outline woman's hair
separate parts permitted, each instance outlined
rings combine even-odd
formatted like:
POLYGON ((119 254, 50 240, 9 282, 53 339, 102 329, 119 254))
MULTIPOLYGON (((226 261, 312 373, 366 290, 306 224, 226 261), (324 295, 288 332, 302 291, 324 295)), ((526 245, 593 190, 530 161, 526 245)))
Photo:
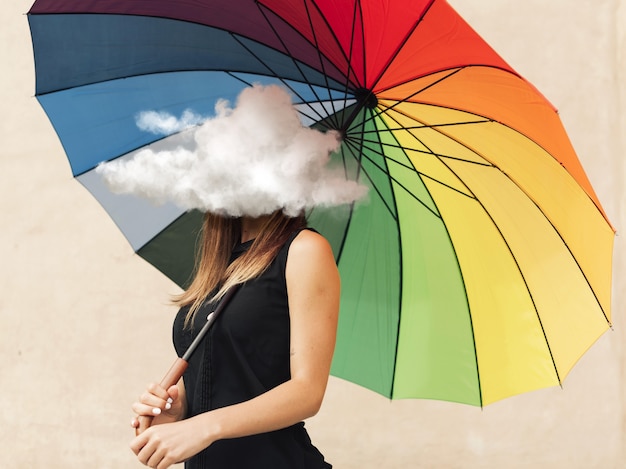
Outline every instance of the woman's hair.
POLYGON ((209 213, 205 213, 200 244, 196 258, 195 274, 192 283, 184 292, 174 298, 174 305, 190 307, 185 319, 185 327, 189 324, 196 312, 206 300, 215 301, 221 298, 230 287, 245 282, 258 276, 265 271, 292 232, 306 226, 305 216, 289 217, 279 210, 269 216, 249 249, 229 265, 232 250, 241 240, 241 219, 209 213))

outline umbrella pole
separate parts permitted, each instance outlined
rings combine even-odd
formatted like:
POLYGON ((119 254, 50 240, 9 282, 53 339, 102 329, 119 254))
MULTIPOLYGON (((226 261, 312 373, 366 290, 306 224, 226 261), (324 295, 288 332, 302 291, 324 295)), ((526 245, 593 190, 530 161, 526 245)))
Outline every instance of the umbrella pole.
MULTIPOLYGON (((236 291, 239 285, 234 285, 227 290, 216 309, 207 316, 207 320, 182 357, 177 358, 160 382, 161 387, 167 390, 171 386, 176 384, 182 377, 188 366, 188 361, 195 351, 200 343, 204 338, 219 315, 223 310, 236 291)), ((136 435, 138 435, 150 427, 153 417, 149 416, 138 416, 139 425, 136 429, 136 435)))

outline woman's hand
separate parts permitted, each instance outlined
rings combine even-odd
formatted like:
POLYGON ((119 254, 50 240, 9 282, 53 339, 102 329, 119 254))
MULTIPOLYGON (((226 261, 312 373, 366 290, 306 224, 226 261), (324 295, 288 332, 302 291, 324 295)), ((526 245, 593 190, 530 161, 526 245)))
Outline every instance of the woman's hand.
POLYGON ((137 456, 140 462, 152 468, 165 469, 176 463, 183 462, 201 451, 211 444, 213 439, 209 438, 205 426, 195 418, 191 418, 181 421, 152 426, 136 437, 130 444, 131 449, 137 456))
POLYGON ((137 430, 141 431, 139 419, 140 416, 153 417, 152 425, 158 425, 168 423, 175 422, 184 418, 186 412, 184 387, 181 380, 178 385, 174 385, 166 390, 158 384, 153 383, 149 385, 144 393, 140 396, 139 401, 132 404, 132 410, 138 416, 131 421, 131 426, 137 430))

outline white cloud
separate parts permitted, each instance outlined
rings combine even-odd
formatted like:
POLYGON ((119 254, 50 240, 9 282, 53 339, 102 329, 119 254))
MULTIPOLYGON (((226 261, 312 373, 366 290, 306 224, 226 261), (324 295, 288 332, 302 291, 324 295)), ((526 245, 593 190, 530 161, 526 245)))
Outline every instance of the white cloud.
POLYGON ((174 116, 165 112, 147 111, 142 112, 137 116, 136 121, 138 128, 144 131, 156 134, 165 135, 169 135, 184 130, 188 128, 202 123, 206 119, 190 110, 185 110, 179 119, 174 116))
POLYGON ((188 110, 180 119, 165 113, 148 112, 139 117, 138 124, 142 129, 167 134, 194 126, 188 130, 193 144, 158 152, 148 149, 138 152, 132 159, 111 161, 98 166, 97 171, 114 192, 135 194, 160 203, 171 201, 185 209, 197 209, 239 216, 257 216, 281 209, 291 215, 315 206, 331 206, 350 203, 364 196, 367 188, 352 181, 346 180, 341 170, 328 168, 330 153, 338 149, 340 143, 338 134, 331 132, 324 133, 303 126, 287 92, 278 86, 255 86, 242 90, 234 109, 227 100, 216 103, 216 116, 199 124, 202 118, 188 110))

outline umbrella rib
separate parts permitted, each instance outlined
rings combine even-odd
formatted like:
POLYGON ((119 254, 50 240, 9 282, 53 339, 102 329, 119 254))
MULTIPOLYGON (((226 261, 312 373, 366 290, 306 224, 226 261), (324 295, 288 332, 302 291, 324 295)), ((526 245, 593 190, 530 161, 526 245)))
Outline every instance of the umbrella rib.
MULTIPOLYGON (((344 74, 345 80, 343 92, 344 94, 344 108, 346 107, 347 97, 349 93, 351 80, 350 78, 352 75, 358 78, 352 66, 351 60, 354 46, 354 34, 351 34, 350 46, 348 55, 346 55, 337 36, 324 15, 316 0, 310 0, 312 4, 319 14, 323 19, 326 26, 343 55, 347 65, 347 69, 344 74)), ((316 31, 313 25, 312 20, 306 0, 303 0, 306 8, 310 26, 315 38, 315 46, 318 52, 318 56, 320 57, 320 64, 323 70, 324 69, 324 65, 321 59, 323 57, 321 49, 319 47, 316 31)), ((352 32, 354 33, 357 15, 356 13, 357 7, 356 1, 352 18, 352 32)))
MULTIPOLYGON (((465 111, 462 111, 475 116, 481 119, 476 121, 462 121, 453 123, 429 124, 422 122, 420 126, 405 127, 398 123, 399 127, 398 129, 388 128, 389 131, 410 129, 427 128, 461 125, 477 123, 494 122, 498 122, 485 116, 465 111)), ((401 104, 407 102, 411 98, 457 73, 461 70, 460 68, 454 70, 454 71, 412 94, 401 100, 393 100, 396 102, 390 106, 384 106, 380 103, 378 108, 383 107, 385 108, 380 110, 380 114, 387 114, 396 107, 401 104)), ((455 110, 457 110, 440 105, 436 107, 455 110)), ((419 103, 424 105, 428 105, 428 103, 419 103)), ((405 115, 407 115, 399 111, 395 111, 405 115)), ((352 129, 348 128, 345 130, 348 131, 352 129)), ((415 119, 412 116, 406 116, 415 119)))
MULTIPOLYGON (((387 143, 383 143, 382 145, 392 148, 396 148, 404 150, 407 149, 419 153, 427 155, 435 156, 439 158, 445 158, 449 160, 460 161, 470 164, 474 164, 480 166, 493 167, 493 164, 489 163, 485 163, 477 161, 473 161, 466 159, 462 158, 435 152, 431 151, 426 151, 422 149, 418 148, 410 148, 405 145, 398 144, 394 145, 387 143)), ((366 139, 362 140, 369 143, 376 143, 376 140, 366 139)), ((401 128, 393 130, 399 131, 406 130, 401 128)), ((446 126, 444 125, 440 126, 432 126, 432 128, 446 126)), ((470 124, 475 124, 480 122, 471 122, 470 124)), ((465 125, 465 123, 461 123, 460 125, 465 125)), ((405 128, 410 130, 410 127, 405 128)), ((479 123, 485 123, 486 121, 479 123)), ((453 123, 448 125, 454 125, 453 123)))
MULTIPOLYGON (((408 166, 393 159, 393 161, 408 169, 413 170, 417 174, 440 184, 466 197, 475 198, 449 185, 418 171, 413 165, 408 166)), ((382 147, 396 148, 406 153, 407 147, 400 145, 391 132, 392 136, 396 142, 396 146, 380 141, 372 140, 358 139, 359 142, 368 142, 375 145, 378 144, 382 147)), ((437 159, 445 158, 467 162, 472 164, 485 165, 484 163, 469 161, 444 155, 440 155, 431 151, 427 151, 414 149, 414 151, 436 157, 437 159)), ((388 176, 421 204, 435 215, 440 216, 434 212, 426 205, 414 194, 399 181, 386 172, 388 176)), ((379 154, 384 159, 388 158, 384 152, 378 152, 376 149, 367 147, 369 150, 379 154)), ((376 166, 382 171, 385 171, 378 164, 366 155, 362 155, 376 166)), ((425 148, 429 148, 426 145, 414 136, 425 148)), ((373 121, 376 116, 362 121, 373 121)), ((346 140, 347 144, 351 139, 347 138, 346 140)), ((374 131, 370 133, 377 135, 374 131)), ((357 150, 359 148, 353 145, 357 150)), ((393 117, 389 117, 395 121, 393 117)))
MULTIPOLYGON (((402 256, 399 254, 399 295, 398 316, 396 328, 396 337, 393 364, 391 374, 391 380, 389 392, 389 397, 392 398, 394 393, 398 351, 399 349, 399 342, 401 321, 403 280, 403 273, 402 256)), ((400 226, 400 222, 397 210, 395 191, 391 185, 391 192, 395 206, 395 211, 393 211, 386 201, 365 169, 363 167, 363 171, 366 175, 379 195, 380 200, 384 203, 392 218, 396 223, 398 242, 398 246, 402 246, 402 238, 400 226)), ((347 142, 353 145, 358 150, 358 154, 364 157, 387 175, 391 180, 395 180, 391 176, 388 170, 386 171, 361 151, 352 141, 347 142)), ((429 207, 427 207, 405 187, 397 181, 396 182, 420 203, 432 212, 429 207)), ((363 127, 367 121, 374 120, 374 115, 369 118, 362 121, 363 127)), ((387 161, 382 151, 378 153, 383 157, 383 161, 387 161)), ((382 146, 383 142, 379 139, 378 143, 382 146)), ((375 148, 370 150, 376 152, 375 148)), ((374 114, 373 109, 370 114, 374 114)))
MULTIPOLYGON (((261 8, 261 4, 259 4, 259 10, 270 28, 274 33, 276 37, 284 48, 287 55, 291 60, 293 64, 300 74, 302 78, 302 83, 307 84, 316 98, 318 102, 322 102, 317 92, 310 83, 307 82, 306 77, 297 60, 289 51, 289 49, 270 20, 263 8, 261 8)), ((263 66, 267 69, 271 76, 279 80, 304 102, 308 102, 291 87, 286 83, 284 78, 281 77, 247 47, 233 34, 234 39, 238 42, 263 66)), ((330 89, 326 73, 322 73, 328 89, 330 89)), ((309 106, 313 112, 318 113, 315 109, 309 106)), ((321 61, 322 69, 323 67, 323 61, 321 61)), ((267 10, 274 13, 271 9, 267 10)), ((320 114, 320 120, 322 117, 320 114)))
MULTIPOLYGON (((325 69, 322 52, 319 47, 316 31, 313 27, 312 19, 310 11, 308 7, 307 0, 303 0, 303 4, 306 12, 307 17, 313 36, 314 45, 318 56, 320 68, 326 84, 326 89, 331 90, 328 82, 328 76, 325 69)), ((333 111, 331 115, 331 119, 336 127, 337 123, 335 119, 336 111, 332 97, 329 91, 329 98, 331 105, 333 111)), ((319 100, 319 97, 313 88, 309 85, 312 91, 319 100)), ((287 50, 286 44, 283 44, 286 50, 287 50)), ((282 39, 280 37, 279 40, 283 43, 282 39)), ((345 91, 344 94, 345 97, 345 91)))
POLYGON ((361 87, 367 87, 367 60, 365 42, 365 27, 363 21, 363 13, 362 4, 361 0, 356 0, 355 4, 353 20, 353 34, 355 30, 354 25, 356 22, 357 16, 357 12, 361 19, 360 26, 361 42, 363 70, 362 69, 363 77, 363 83, 360 84, 361 87))
MULTIPOLYGON (((323 126, 327 129, 332 129, 335 128, 331 126, 326 123, 325 116, 321 115, 310 103, 318 103, 323 105, 324 101, 317 100, 317 101, 306 100, 298 93, 284 80, 278 77, 275 77, 278 79, 288 88, 297 96, 300 101, 295 104, 304 104, 314 113, 314 117, 300 109, 297 109, 298 113, 314 121, 318 124, 323 126)), ((253 84, 245 80, 241 77, 234 73, 230 72, 224 72, 248 86, 253 86, 253 84)))
POLYGON ((410 95, 408 98, 413 97, 422 92, 439 83, 443 80, 447 79, 465 69, 473 67, 481 67, 495 69, 514 76, 525 81, 524 78, 515 71, 509 68, 504 67, 487 63, 483 64, 479 63, 472 63, 468 64, 459 64, 453 67, 434 69, 423 75, 418 75, 404 79, 395 83, 388 84, 386 87, 377 89, 377 95, 379 95, 394 88, 407 84, 412 81, 416 80, 420 80, 432 75, 436 75, 445 71, 452 71, 449 74, 439 79, 410 95))
MULTIPOLYGON (((323 19, 327 27, 343 55, 346 61, 348 67, 344 75, 345 79, 344 100, 344 109, 347 102, 347 97, 349 93, 349 84, 352 82, 349 76, 353 75, 357 81, 358 77, 352 65, 352 59, 354 48, 354 42, 358 14, 362 19, 362 10, 360 0, 355 2, 352 17, 352 32, 350 42, 350 47, 349 56, 346 55, 337 36, 329 24, 315 0, 310 0, 316 8, 318 12, 323 19)), ((366 62, 365 47, 362 48, 363 58, 363 71, 364 83, 354 82, 357 87, 364 87, 366 83, 366 62)), ((362 107, 364 103, 362 103, 356 107, 348 118, 342 121, 348 125, 350 125, 362 107)), ((363 22, 361 20, 360 24, 362 44, 364 40, 365 35, 363 22)), ((345 134, 346 125, 339 126, 335 121, 336 128, 345 134)), ((317 46, 317 36, 316 38, 316 47, 321 57, 321 52, 317 46)), ((312 31, 316 31, 311 24, 310 24, 312 31)), ((309 22, 311 18, 309 14, 309 22)))
MULTIPOLYGON (((392 110, 396 107, 403 103, 410 102, 410 99, 441 83, 442 82, 452 77, 458 73, 466 67, 460 67, 458 68, 450 69, 450 73, 444 76, 443 76, 413 93, 401 99, 396 99, 394 103, 390 106, 385 106, 385 112, 392 110)), ((419 79, 424 77, 416 77, 416 78, 407 80, 400 84, 406 84, 410 82, 415 79, 419 79)), ((399 86, 399 84, 392 86, 387 89, 391 89, 396 86, 399 86)), ((479 117, 484 118, 484 115, 479 117)), ((423 104, 428 104, 426 103, 420 103, 423 104)))
MULTIPOLYGON (((328 76, 325 71, 324 60, 325 59, 332 63, 330 59, 324 55, 317 43, 317 36, 313 27, 312 20, 309 9, 305 0, 303 0, 310 26, 314 36, 315 43, 311 43, 306 37, 296 30, 297 33, 313 46, 314 46, 320 60, 320 65, 324 78, 328 83, 328 76)), ((328 23, 315 1, 311 0, 311 2, 314 6, 327 26, 344 57, 348 66, 348 73, 344 73, 340 71, 346 79, 343 92, 344 96, 344 100, 348 92, 350 80, 349 78, 351 67, 349 59, 345 55, 345 53, 341 47, 337 37, 328 23)), ((294 57, 289 53, 289 49, 270 21, 266 14, 263 12, 263 8, 273 13, 282 20, 283 19, 270 8, 264 5, 259 4, 259 8, 266 20, 268 24, 294 63, 303 78, 305 84, 307 82, 303 73, 294 57)), ((336 114, 332 114, 333 124, 335 129, 339 128, 339 123, 333 119, 336 114)), ((312 90, 318 99, 320 98, 312 87, 312 90)), ((334 110, 334 104, 331 96, 330 100, 334 110)), ((331 88, 327 82, 327 89, 331 88)))
MULTIPOLYGON (((494 122, 488 119, 484 119, 479 121, 460 121, 451 123, 431 124, 427 124, 410 126, 388 127, 387 131, 391 132, 395 131, 412 130, 435 128, 453 126, 467 125, 494 122)), ((377 133, 373 131, 365 131, 364 134, 377 133)), ((381 112, 380 114, 385 114, 385 112, 381 112)))
MULTIPOLYGON (((396 368, 397 370, 400 336, 400 329, 402 321, 402 317, 403 279, 403 259, 401 253, 399 253, 398 257, 400 265, 398 270, 399 276, 399 290, 398 295, 399 299, 398 304, 398 316, 396 328, 396 335, 394 355, 392 370, 390 392, 390 398, 393 398, 395 388, 396 368)), ((396 194, 395 190, 391 190, 396 211, 396 218, 395 216, 398 241, 398 246, 402 246, 402 234, 400 224, 400 218, 397 211, 396 194)), ((383 145, 379 134, 379 144, 383 145)), ((374 112, 372 109, 371 113, 374 120, 374 112)), ((388 167, 386 173, 390 176, 388 167)), ((382 158, 386 165, 386 158, 382 158)), ((408 191, 402 184, 399 185, 408 191)), ((413 194, 410 194, 414 197, 421 203, 413 194)))
POLYGON ((378 90, 377 94, 379 95, 384 92, 397 87, 403 85, 407 84, 415 80, 423 79, 428 76, 443 72, 445 70, 450 72, 446 75, 440 78, 409 95, 398 101, 398 103, 405 102, 423 92, 437 85, 443 81, 454 76, 455 75, 468 66, 462 66, 449 69, 443 69, 431 72, 425 75, 412 77, 407 79, 403 81, 389 86, 383 89, 378 90))
MULTIPOLYGON (((404 190, 421 205, 435 216, 440 218, 439 214, 435 212, 429 207, 421 200, 408 188, 401 182, 395 178, 391 175, 383 168, 376 162, 366 155, 362 156, 370 162, 391 180, 404 190)), ((359 151, 359 146, 355 144, 351 141, 348 141, 345 143, 355 149, 355 151, 359 151)), ((458 190, 448 186, 441 182, 433 179, 434 181, 447 187, 458 192, 458 190)), ((375 152, 382 156, 386 159, 385 155, 379 152, 374 149, 368 148, 368 150, 375 152)), ((424 175, 413 168, 407 168, 412 169, 419 175, 424 175)), ((385 202, 385 204, 392 214, 393 213, 390 207, 385 202)), ((381 193, 377 191, 379 194, 381 193)))
MULTIPOLYGON (((361 168, 361 171, 366 175, 368 180, 372 183, 372 186, 378 195, 392 217, 392 218, 397 219, 397 215, 393 211, 391 207, 385 200, 382 194, 375 183, 370 174, 365 168, 361 168)), ((402 187, 406 192, 415 197, 409 190, 398 181, 389 175, 389 180, 392 180, 402 187)), ((382 168, 375 162, 365 155, 364 158, 366 159, 376 166, 381 172, 386 174, 383 168, 382 168)), ((359 151, 359 147, 352 142, 348 142, 347 146, 352 147, 355 151, 359 151)), ((438 214, 432 213, 436 216, 438 214)))
MULTIPOLYGON (((317 0, 310 0, 310 1, 318 12, 323 20, 336 44, 338 45, 338 48, 341 52, 345 60, 348 67, 347 73, 344 73, 344 76, 348 77, 348 83, 352 82, 349 78, 351 73, 354 74, 355 78, 357 77, 351 63, 350 57, 346 55, 337 36, 334 31, 331 27, 319 6, 317 0)), ((323 55, 321 49, 317 48, 317 44, 315 44, 320 56, 325 58, 332 62, 329 58, 323 55)), ((353 17, 353 31, 354 29, 354 25, 356 22, 356 4, 353 17)), ((364 86, 357 82, 353 83, 357 86, 364 86)), ((311 23, 311 28, 313 32, 315 31, 311 23)), ((351 43, 351 53, 352 51, 352 41, 351 43)), ((346 86, 346 89, 349 89, 349 86, 346 86)))
MULTIPOLYGON (((354 52, 355 36, 358 13, 362 19, 362 11, 360 1, 354 3, 354 7, 352 17, 352 25, 350 39, 350 43, 348 55, 346 58, 348 68, 345 77, 344 109, 347 105, 347 98, 349 89, 349 85, 351 81, 350 76, 353 75, 357 81, 358 80, 358 76, 352 65, 352 59, 354 52)), ((356 87, 364 87, 366 82, 366 70, 365 51, 363 46, 363 71, 364 83, 356 83, 356 87)), ((362 20, 360 24, 362 44, 363 43, 364 33, 364 26, 362 20)), ((339 40, 333 30, 329 28, 338 45, 341 45, 339 40)), ((315 5, 317 0, 312 0, 315 5)), ((340 48, 345 56, 345 53, 341 47, 340 48)))
MULTIPOLYGON (((383 195, 380 190, 374 182, 370 174, 367 169, 362 169, 363 174, 367 177, 367 179, 371 182, 372 186, 385 206, 389 214, 394 220, 398 220, 397 214, 394 213, 390 204, 385 201, 383 195)), ((407 189, 403 187, 405 190, 407 189)))
MULTIPOLYGON (((363 153, 358 146, 354 146, 357 155, 359 157, 354 159, 358 162, 357 168, 357 172, 355 180, 358 180, 362 170, 364 172, 370 181, 372 181, 372 185, 375 187, 375 185, 371 179, 362 166, 360 159, 363 157, 363 153)), ((341 258, 347 237, 348 232, 352 221, 351 215, 348 219, 348 223, 343 231, 343 234, 337 256, 337 262, 341 258)), ((343 162, 344 170, 344 174, 347 174, 346 156, 342 144, 342 149, 341 153, 343 162)), ((355 202, 350 203, 350 211, 352 215, 354 208, 355 202)), ((387 207, 390 212, 393 217, 393 214, 389 208, 387 207)), ((385 201, 384 200, 381 196, 381 200, 385 201)), ((378 193, 378 189, 374 188, 376 189, 378 193)))
MULTIPOLYGON (((385 159, 389 159, 395 163, 405 168, 413 171, 418 175, 437 183, 466 197, 474 199, 475 198, 457 189, 418 170, 413 166, 409 166, 394 159, 388 157, 382 153, 378 152, 374 149, 368 147, 369 150, 377 153, 385 159)), ((363 156, 365 158, 377 167, 392 180, 404 189, 409 194, 423 205, 423 202, 403 184, 395 178, 387 173, 385 171, 379 164, 366 155, 363 156)), ((440 217, 440 215, 434 212, 428 207, 424 205, 431 212, 438 217, 440 217)), ((393 148, 403 149, 399 145, 393 148)), ((432 155, 432 153, 423 152, 427 154, 432 155)), ((382 145, 391 146, 388 144, 380 144, 382 145)))
MULTIPOLYGON (((129 149, 126 153, 118 155, 105 161, 108 161, 106 162, 118 160, 117 159, 125 157, 134 152, 161 141, 173 136, 189 130, 195 127, 198 127, 202 124, 195 124, 180 130, 172 133, 161 137, 151 141, 148 145, 144 144, 139 145, 129 149)), ((94 170, 94 169, 97 164, 79 172, 73 173, 73 178, 77 179, 81 176, 94 170)))
MULTIPOLYGON (((383 111, 367 120, 372 121, 376 117, 385 114, 399 126, 396 128, 391 128, 387 126, 388 131, 391 135, 395 131, 413 130, 422 129, 431 129, 436 130, 441 127, 446 127, 462 125, 468 125, 488 123, 493 122, 492 120, 470 121, 463 121, 454 123, 434 124, 428 124, 418 121, 422 125, 414 126, 403 126, 392 116, 385 111, 383 111)), ((446 158, 452 160, 463 161, 471 164, 475 164, 485 166, 493 166, 493 163, 485 163, 468 160, 452 156, 433 152, 432 150, 427 151, 417 148, 408 148, 416 152, 434 156, 440 158, 446 158)), ((380 145, 406 150, 408 146, 399 144, 393 145, 387 143, 383 143, 380 145)), ((418 137, 411 133, 411 134, 423 147, 428 148, 418 137)), ((374 131, 367 131, 363 134, 371 134, 375 136, 380 132, 374 131)), ((377 144, 376 140, 361 139, 364 141, 377 144)), ((412 119, 417 121, 416 117, 411 116, 407 116, 412 119)), ((404 115, 406 114, 396 111, 404 115)), ((449 135, 443 134, 447 137, 449 135)))
POLYGON ((394 61, 404 46, 423 20, 430 10, 435 0, 430 0, 428 5, 409 31, 404 38, 393 54, 391 54, 386 64, 380 71, 378 75, 375 79, 372 84, 371 89, 374 89, 376 85, 384 75, 388 69, 394 61))

